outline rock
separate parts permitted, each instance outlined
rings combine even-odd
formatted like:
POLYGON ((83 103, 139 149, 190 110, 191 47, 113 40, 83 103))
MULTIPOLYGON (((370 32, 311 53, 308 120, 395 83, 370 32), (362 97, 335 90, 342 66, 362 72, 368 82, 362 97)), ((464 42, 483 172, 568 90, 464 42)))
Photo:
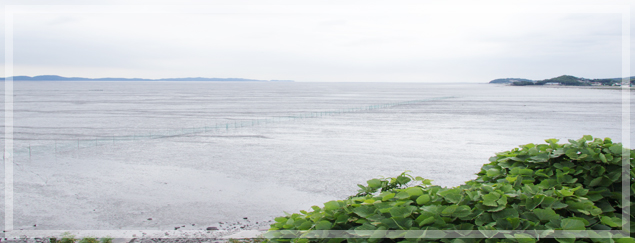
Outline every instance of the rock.
POLYGON ((152 220, 152 218, 148 218, 147 220, 152 220))
POLYGON ((216 227, 207 227, 206 230, 218 230, 218 228, 216 227))
POLYGON ((249 218, 247 217, 243 217, 244 220, 247 220, 249 218))
POLYGON ((181 227, 176 227, 173 229, 177 230, 181 227))

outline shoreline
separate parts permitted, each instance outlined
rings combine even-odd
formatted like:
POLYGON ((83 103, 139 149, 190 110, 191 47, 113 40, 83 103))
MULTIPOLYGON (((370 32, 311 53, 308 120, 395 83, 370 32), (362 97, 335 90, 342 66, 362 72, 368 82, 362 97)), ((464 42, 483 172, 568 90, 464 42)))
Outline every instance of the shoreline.
POLYGON ((508 84, 494 84, 496 85, 514 87, 526 87, 547 88, 564 88, 585 89, 590 89, 611 90, 622 90, 626 89, 627 90, 634 91, 635 87, 632 87, 624 88, 620 86, 574 86, 568 85, 570 86, 564 85, 534 85, 516 86, 508 84))
POLYGON ((108 238, 112 239, 112 243, 154 242, 159 242, 170 243, 177 242, 182 243, 191 240, 198 242, 206 242, 200 239, 206 239, 210 242, 227 242, 233 239, 254 239, 263 238, 263 236, 269 229, 270 223, 265 226, 261 225, 250 225, 250 227, 232 228, 224 228, 209 230, 119 230, 120 235, 111 236, 113 235, 104 236, 104 232, 100 232, 96 231, 91 234, 82 230, 78 231, 65 231, 64 234, 54 234, 44 237, 33 232, 24 232, 24 234, 15 235, 8 237, 3 232, 0 238, 0 241, 9 242, 42 243, 51 243, 50 238, 56 238, 58 242, 63 239, 63 235, 67 234, 78 241, 87 238, 96 238, 100 243, 99 239, 108 238))

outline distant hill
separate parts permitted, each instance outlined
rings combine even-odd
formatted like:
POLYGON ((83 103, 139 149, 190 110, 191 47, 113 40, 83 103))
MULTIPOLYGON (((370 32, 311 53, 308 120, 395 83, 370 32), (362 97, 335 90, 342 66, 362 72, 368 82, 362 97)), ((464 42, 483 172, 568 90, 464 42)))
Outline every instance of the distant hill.
POLYGON ((523 82, 521 81, 529 82, 533 82, 532 80, 519 78, 503 78, 501 79, 496 79, 489 82, 490 83, 501 83, 508 84, 514 82, 523 82))
MULTIPOLYGON (((515 78, 511 78, 497 79, 491 81, 488 83, 504 83, 516 86, 537 85, 553 85, 576 86, 605 86, 620 85, 622 81, 622 78, 615 78, 593 79, 582 78, 569 75, 562 75, 557 77, 541 80, 534 81, 526 79, 515 78)), ((631 84, 635 84, 635 76, 630 76, 631 84)))
POLYGON ((548 83, 552 83, 553 84, 557 83, 561 85, 576 86, 590 86, 591 84, 591 80, 577 77, 569 75, 562 75, 557 77, 538 81, 534 84, 539 85, 543 85, 548 83))
MULTIPOLYGON (((149 79, 139 78, 95 78, 73 77, 64 77, 56 75, 42 75, 33 77, 27 76, 13 76, 13 81, 240 81, 263 82, 295 82, 291 80, 258 80, 254 79, 232 78, 210 78, 198 77, 176 78, 149 79)), ((0 78, 0 80, 5 80, 5 78, 0 78)))

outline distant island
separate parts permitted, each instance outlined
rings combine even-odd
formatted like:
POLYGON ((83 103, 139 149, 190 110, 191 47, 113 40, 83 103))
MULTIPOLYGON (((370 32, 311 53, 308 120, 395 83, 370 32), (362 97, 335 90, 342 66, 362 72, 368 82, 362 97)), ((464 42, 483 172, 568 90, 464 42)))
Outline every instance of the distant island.
MULTIPOLYGON (((589 79, 577 77, 569 75, 563 75, 558 77, 542 80, 533 80, 517 78, 508 78, 496 79, 489 82, 495 84, 507 84, 515 86, 540 85, 551 85, 574 86, 621 86, 622 78, 589 79)), ((631 86, 635 84, 635 76, 630 76, 630 82, 631 86)))
POLYGON ((497 83, 508 84, 516 82, 524 82, 528 81, 530 82, 533 80, 518 78, 504 78, 500 79, 496 79, 489 82, 490 83, 497 83))
MULTIPOLYGON (((295 82, 292 80, 258 80, 254 79, 232 78, 210 78, 198 77, 176 78, 149 79, 139 78, 95 78, 73 77, 64 77, 56 75, 42 75, 38 76, 14 76, 11 78, 15 81, 239 81, 262 82, 295 82)), ((4 80, 7 78, 0 78, 0 80, 4 80)))

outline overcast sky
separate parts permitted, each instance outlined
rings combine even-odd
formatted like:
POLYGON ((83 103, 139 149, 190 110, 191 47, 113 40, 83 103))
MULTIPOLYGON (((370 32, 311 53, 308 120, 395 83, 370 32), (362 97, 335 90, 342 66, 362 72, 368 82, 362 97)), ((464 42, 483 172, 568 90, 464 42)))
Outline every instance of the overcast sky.
MULTIPOLYGON (((52 75, 90 77, 162 78, 173 77, 214 77, 221 78, 282 79, 311 82, 485 82, 496 78, 515 77, 533 79, 544 79, 566 74, 589 78, 620 77, 622 70, 622 15, 618 13, 570 13, 555 5, 556 12, 550 10, 553 2, 530 1, 507 5, 503 2, 479 2, 479 6, 467 6, 473 2, 435 2, 441 4, 451 3, 451 7, 434 5, 430 2, 381 1, 25 1, 8 1, 3 4, 54 4, 59 6, 41 9, 38 13, 15 13, 13 18, 14 56, 14 75, 52 75), (82 6, 61 6, 74 4, 91 5, 110 5, 116 12, 142 9, 142 13, 82 12, 82 6), (60 8, 76 13, 62 13, 60 8)), ((584 8, 581 4, 592 5, 620 4, 629 5, 632 12, 632 1, 555 1, 559 5, 584 8)), ((635 17, 631 17, 631 36, 634 32, 635 17)), ((630 67, 635 74, 635 61, 630 67)), ((4 20, 2 20, 3 38, 4 45, 4 20)))

